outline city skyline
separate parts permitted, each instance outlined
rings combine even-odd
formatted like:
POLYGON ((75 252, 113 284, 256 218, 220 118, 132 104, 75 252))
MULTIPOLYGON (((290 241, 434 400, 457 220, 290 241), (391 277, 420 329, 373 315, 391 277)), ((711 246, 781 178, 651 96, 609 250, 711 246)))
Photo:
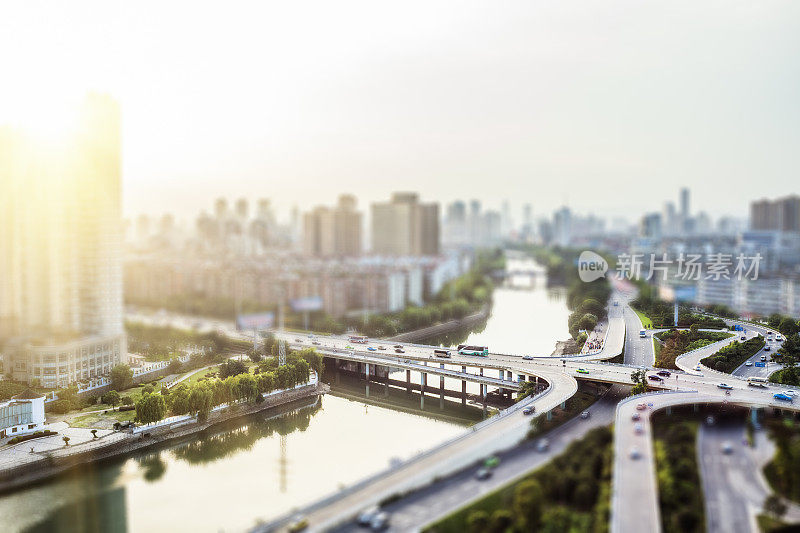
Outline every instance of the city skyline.
POLYGON ((645 191, 654 182, 673 188, 691 184, 697 197, 712 198, 724 189, 725 202, 710 202, 706 209, 713 217, 744 212, 755 184, 777 197, 793 192, 785 169, 797 167, 798 124, 796 39, 800 7, 791 2, 719 10, 714 4, 671 3, 669 8, 620 2, 597 7, 511 3, 501 13, 477 4, 466 4, 455 18, 447 5, 405 4, 401 9, 356 2, 335 7, 315 4, 316 19, 297 6, 244 4, 225 12, 192 5, 192 25, 182 25, 186 10, 178 3, 160 7, 158 21, 130 5, 86 2, 79 16, 72 6, 14 5, 3 13, 8 23, 0 42, 4 49, 25 46, 26 57, 5 56, 0 65, 17 83, 0 88, 0 124, 13 119, 17 108, 51 109, 60 95, 97 89, 112 93, 122 105, 124 214, 157 213, 177 205, 178 218, 193 213, 220 194, 216 183, 222 178, 230 195, 272 195, 279 212, 327 203, 340 191, 352 191, 367 205, 399 189, 420 191, 430 200, 444 202, 457 187, 461 195, 499 204, 508 196, 532 203, 538 214, 565 206, 599 215, 660 208, 645 191), (169 29, 177 24, 185 29, 179 40, 169 29), (634 188, 642 194, 619 195, 622 188, 634 188), (238 85, 234 99, 225 79, 238 85))

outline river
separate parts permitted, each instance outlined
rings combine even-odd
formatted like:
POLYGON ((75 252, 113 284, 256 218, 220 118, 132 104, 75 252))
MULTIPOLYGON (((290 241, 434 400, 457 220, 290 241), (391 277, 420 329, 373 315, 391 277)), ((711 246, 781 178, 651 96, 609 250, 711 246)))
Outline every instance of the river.
MULTIPOLYGON (((383 468, 395 460, 406 458, 462 432, 465 426, 476 419, 474 407, 460 412, 456 401, 444 416, 433 399, 425 412, 405 406, 383 407, 378 392, 367 399, 335 386, 333 394, 234 421, 210 433, 146 453, 87 467, 76 473, 0 497, 0 531, 198 531, 241 531, 323 496, 383 468)), ((549 355, 557 340, 567 338, 567 311, 562 291, 546 289, 542 273, 534 276, 515 276, 508 285, 494 289, 492 313, 484 325, 434 341, 448 345, 463 342, 489 345, 493 351, 549 355)), ((529 260, 509 259, 508 266, 517 270, 534 265, 529 260)))

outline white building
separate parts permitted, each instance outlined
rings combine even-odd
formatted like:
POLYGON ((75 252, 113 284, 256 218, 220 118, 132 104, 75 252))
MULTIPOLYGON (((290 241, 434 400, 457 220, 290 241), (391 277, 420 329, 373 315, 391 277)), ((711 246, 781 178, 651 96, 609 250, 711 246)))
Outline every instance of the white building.
POLYGON ((12 339, 4 370, 14 378, 30 382, 54 369, 53 382, 63 385, 90 373, 90 363, 100 354, 114 356, 116 362, 125 362, 127 351, 123 322, 121 184, 120 118, 118 105, 108 97, 95 95, 86 99, 75 130, 48 144, 22 130, 0 130, 0 337, 12 339), (42 357, 55 357, 52 362, 43 362, 42 357))
POLYGON ((0 402, 0 439, 44 430, 45 425, 44 396, 36 394, 29 390, 7 401, 0 402))

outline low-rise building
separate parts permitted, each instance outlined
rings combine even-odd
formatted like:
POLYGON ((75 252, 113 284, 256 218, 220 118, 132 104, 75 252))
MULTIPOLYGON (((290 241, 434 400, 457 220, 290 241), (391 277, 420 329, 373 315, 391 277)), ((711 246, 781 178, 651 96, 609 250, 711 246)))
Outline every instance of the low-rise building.
POLYGON ((0 439, 34 432, 43 430, 45 423, 44 396, 33 391, 27 390, 7 401, 0 402, 0 439))

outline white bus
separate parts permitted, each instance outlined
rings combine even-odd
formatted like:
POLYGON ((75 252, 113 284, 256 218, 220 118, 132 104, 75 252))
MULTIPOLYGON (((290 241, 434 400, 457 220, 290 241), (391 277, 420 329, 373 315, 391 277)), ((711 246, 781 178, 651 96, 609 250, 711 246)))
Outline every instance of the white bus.
POLYGON ((768 379, 763 377, 749 377, 747 380, 748 386, 766 387, 768 383, 768 379))
POLYGON ((348 338, 349 342, 354 343, 363 344, 367 344, 368 342, 368 337, 364 336, 354 335, 350 335, 348 338))
POLYGON ((640 338, 645 338, 647 337, 647 333, 645 329, 641 329, 643 330, 640 330, 639 335, 640 338))
POLYGON ((458 345, 458 353, 462 355, 488 356, 488 347, 484 346, 458 345))

